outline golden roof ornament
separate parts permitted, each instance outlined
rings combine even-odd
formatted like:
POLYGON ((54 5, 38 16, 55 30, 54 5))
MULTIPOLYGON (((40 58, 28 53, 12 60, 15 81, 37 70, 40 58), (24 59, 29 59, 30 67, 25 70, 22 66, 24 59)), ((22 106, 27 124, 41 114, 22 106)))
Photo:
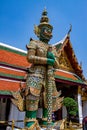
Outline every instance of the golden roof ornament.
POLYGON ((70 35, 70 33, 72 30, 72 25, 70 23, 70 27, 69 30, 67 34, 70 35))

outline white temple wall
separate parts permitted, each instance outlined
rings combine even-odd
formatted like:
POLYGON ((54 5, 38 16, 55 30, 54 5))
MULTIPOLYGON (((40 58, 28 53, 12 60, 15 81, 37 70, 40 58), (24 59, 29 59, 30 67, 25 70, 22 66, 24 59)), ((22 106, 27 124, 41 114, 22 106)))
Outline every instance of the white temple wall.
MULTIPOLYGON (((9 121, 13 121, 12 120, 16 121, 20 120, 24 120, 25 116, 25 112, 20 112, 17 107, 13 104, 11 104, 10 112, 9 117, 9 121)), ((24 126, 24 122, 15 122, 15 126, 23 128, 24 126)))
POLYGON ((62 109, 62 119, 68 118, 67 117, 67 111, 65 106, 63 106, 62 109))

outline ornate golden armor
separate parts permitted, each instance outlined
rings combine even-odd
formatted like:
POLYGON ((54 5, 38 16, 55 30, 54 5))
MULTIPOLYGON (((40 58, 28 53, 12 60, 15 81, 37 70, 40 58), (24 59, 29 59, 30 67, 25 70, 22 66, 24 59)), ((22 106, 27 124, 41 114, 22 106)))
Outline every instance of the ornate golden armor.
POLYGON ((47 107, 47 96, 46 98, 47 94, 47 80, 51 80, 50 87, 52 87, 52 91, 53 105, 53 111, 57 110, 59 108, 59 104, 57 103, 58 101, 59 95, 56 89, 56 87, 55 83, 53 67, 51 67, 51 74, 49 79, 47 79, 47 68, 48 70, 47 63, 47 52, 50 45, 48 44, 44 44, 43 42, 34 40, 31 40, 28 46, 27 47, 28 51, 27 58, 30 63, 32 63, 32 66, 28 69, 31 70, 27 77, 26 86, 26 92, 28 89, 28 93, 26 97, 26 109, 29 110, 37 110, 38 106, 38 105, 39 100, 41 91, 42 87, 44 90, 43 94, 44 96, 43 95, 44 101, 44 107, 48 108, 47 107))

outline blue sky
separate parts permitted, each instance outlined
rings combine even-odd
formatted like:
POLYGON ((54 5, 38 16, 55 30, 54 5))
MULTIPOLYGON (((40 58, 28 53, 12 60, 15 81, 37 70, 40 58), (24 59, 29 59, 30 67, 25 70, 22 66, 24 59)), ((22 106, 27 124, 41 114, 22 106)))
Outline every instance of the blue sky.
POLYGON ((34 39, 38 39, 35 35, 33 31, 34 27, 34 25, 38 25, 41 17, 42 12, 44 9, 45 6, 48 12, 48 16, 50 20, 50 24, 52 24, 54 28, 53 33, 53 39, 49 42, 53 44, 55 43, 62 39, 67 33, 69 29, 70 24, 72 24, 72 31, 70 35, 71 42, 75 53, 78 60, 78 63, 82 62, 82 65, 83 73, 87 79, 87 57, 86 59, 87 53, 87 0, 0 0, 0 42, 2 42, 9 45, 25 50, 27 50, 26 49, 25 45, 29 43, 30 36, 31 37, 34 39))

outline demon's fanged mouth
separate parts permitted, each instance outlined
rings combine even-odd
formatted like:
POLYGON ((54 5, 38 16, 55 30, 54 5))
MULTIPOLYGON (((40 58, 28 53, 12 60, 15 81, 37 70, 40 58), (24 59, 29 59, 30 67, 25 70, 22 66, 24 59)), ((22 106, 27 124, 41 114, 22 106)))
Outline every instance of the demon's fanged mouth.
POLYGON ((50 33, 46 31, 44 31, 44 35, 50 38, 52 37, 52 33, 50 33))

